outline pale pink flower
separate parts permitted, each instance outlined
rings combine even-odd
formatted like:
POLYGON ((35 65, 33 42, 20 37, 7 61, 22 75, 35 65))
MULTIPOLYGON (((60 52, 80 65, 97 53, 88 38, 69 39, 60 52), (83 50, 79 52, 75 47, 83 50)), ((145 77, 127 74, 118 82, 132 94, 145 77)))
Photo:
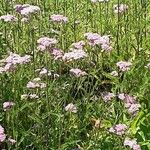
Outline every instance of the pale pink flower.
POLYGON ((33 88, 31 89, 38 88, 40 87, 40 84, 38 83, 34 83, 36 82, 29 81, 27 84, 27 88, 33 88))
POLYGON ((76 49, 83 49, 84 45, 85 47, 85 42, 83 41, 78 41, 80 42, 73 43, 72 46, 76 49))
POLYGON ((62 15, 58 14, 55 14, 51 15, 50 19, 55 22, 61 22, 66 23, 68 20, 68 18, 62 15))
POLYGON ((118 72, 116 71, 112 71, 110 74, 115 77, 119 76, 118 75, 118 72))
POLYGON ((0 142, 3 142, 6 138, 6 136, 4 132, 4 128, 0 125, 0 142))
POLYGON ((135 144, 134 146, 133 144, 133 150, 141 150, 141 146, 139 144, 135 144))
POLYGON ((107 52, 108 52, 112 51, 112 47, 111 46, 106 44, 102 44, 101 46, 102 50, 103 50, 107 52))
POLYGON ((102 50, 107 51, 105 52, 109 52, 113 49, 112 48, 110 44, 110 40, 109 35, 104 35, 102 36, 97 33, 85 33, 84 35, 87 39, 89 41, 89 45, 94 46, 98 45, 101 46, 102 50))
POLYGON ((14 9, 17 10, 15 11, 20 13, 24 8, 26 8, 30 6, 30 4, 26 4, 20 5, 22 4, 18 4, 14 6, 14 9))
POLYGON ((40 75, 44 75, 48 73, 48 70, 46 68, 42 68, 39 73, 40 75))
POLYGON ((12 145, 16 143, 16 140, 12 139, 13 138, 8 138, 8 140, 12 145))
POLYGON ((114 7, 114 13, 123 13, 127 11, 128 10, 128 6, 125 4, 118 4, 120 5, 116 4, 117 5, 114 5, 113 9, 114 7))
POLYGON ((3 133, 4 134, 0 134, 0 142, 2 142, 6 139, 6 135, 3 133))
POLYGON ((128 147, 133 148, 133 145, 137 144, 137 141, 134 139, 131 140, 130 138, 126 138, 124 141, 124 146, 130 146, 128 147))
POLYGON ((119 95, 118 93, 118 98, 122 100, 126 99, 125 98, 125 94, 124 93, 120 93, 119 95))
POLYGON ((19 12, 21 15, 27 16, 31 14, 34 14, 40 12, 40 8, 37 6, 26 4, 22 5, 17 5, 14 7, 18 13, 19 12))
POLYGON ((86 72, 81 70, 82 69, 75 68, 74 69, 70 69, 70 73, 77 77, 79 77, 87 75, 87 73, 86 72))
POLYGON ((68 104, 65 108, 65 111, 76 113, 77 113, 77 107, 72 103, 68 104))
POLYGON ((0 124, 0 134, 3 134, 4 133, 4 129, 0 124))
POLYGON ((126 129, 127 131, 127 126, 124 124, 118 124, 114 126, 109 129, 109 132, 114 133, 121 136, 121 135, 125 134, 126 129))
POLYGON ((140 107, 141 109, 141 105, 139 104, 127 104, 129 103, 125 104, 125 107, 128 108, 128 113, 132 115, 133 116, 135 116, 139 110, 140 107))
POLYGON ((47 49, 46 46, 42 45, 38 45, 37 48, 37 50, 43 52, 47 49))
POLYGON ((5 102, 4 101, 3 106, 4 111, 11 109, 15 104, 16 103, 10 102, 5 102))
POLYGON ((34 71, 39 72, 40 77, 41 76, 46 75, 51 76, 52 75, 51 71, 49 71, 45 68, 41 68, 43 69, 37 69, 34 71))
POLYGON ((124 146, 129 146, 131 149, 136 150, 141 150, 141 148, 139 144, 138 145, 136 139, 134 139, 126 138, 124 141, 124 146))
POLYGON ((120 70, 124 72, 129 70, 131 68, 132 64, 131 62, 121 61, 119 62, 116 63, 116 64, 119 68, 120 70))
POLYGON ((5 60, 6 63, 9 63, 14 65, 19 64, 25 64, 30 62, 31 60, 31 56, 30 55, 26 55, 21 57, 20 55, 14 53, 10 53, 10 54, 5 60))
POLYGON ((40 81, 42 80, 39 78, 34 78, 33 80, 28 82, 27 84, 27 88, 35 89, 36 88, 41 88, 41 89, 46 87, 46 84, 40 81))
POLYGON ((88 32, 90 33, 85 33, 84 35, 87 39, 89 41, 89 45, 94 46, 100 44, 101 36, 97 33, 92 33, 88 32))
POLYGON ((51 47, 58 43, 58 41, 56 39, 52 38, 45 37, 41 37, 41 38, 37 40, 37 42, 39 45, 38 46, 38 50, 43 51, 47 50, 46 49, 51 47))
POLYGON ((63 57, 63 53, 61 49, 56 48, 52 48, 50 51, 51 55, 53 56, 55 60, 57 60, 63 57))
POLYGON ((136 97, 134 96, 130 96, 132 95, 125 94, 125 97, 124 102, 126 103, 135 104, 136 102, 136 97))
POLYGON ((0 16, 0 20, 3 20, 5 22, 14 22, 18 20, 15 16, 8 14, 6 15, 0 16))
POLYGON ((63 57, 61 58, 65 61, 69 61, 85 58, 83 57, 87 57, 87 53, 81 49, 76 50, 78 49, 71 49, 71 52, 65 53, 63 57))
POLYGON ((127 109, 129 114, 133 116, 135 116, 139 110, 141 106, 141 105, 137 103, 136 98, 135 96, 131 96, 127 94, 121 93, 122 94, 118 94, 118 98, 122 100, 123 100, 124 104, 127 109))
POLYGON ((111 100, 115 97, 115 94, 109 92, 105 92, 103 93, 102 94, 102 99, 106 102, 110 101, 111 100))

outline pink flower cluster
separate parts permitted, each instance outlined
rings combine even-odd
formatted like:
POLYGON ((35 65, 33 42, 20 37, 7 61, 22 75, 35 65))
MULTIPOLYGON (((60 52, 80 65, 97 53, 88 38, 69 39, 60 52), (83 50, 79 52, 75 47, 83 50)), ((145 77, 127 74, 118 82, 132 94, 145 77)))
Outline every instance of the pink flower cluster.
POLYGON ((50 49, 51 56, 52 55, 54 58, 54 60, 57 60, 62 58, 63 56, 63 51, 61 49, 55 48, 54 48, 50 49))
POLYGON ((84 45, 85 47, 85 42, 83 41, 78 41, 80 42, 73 43, 72 46, 76 49, 83 49, 84 45))
POLYGON ((114 126, 109 129, 109 132, 114 133, 117 135, 121 135, 120 136, 126 133, 124 132, 127 130, 127 126, 124 124, 118 124, 114 126))
POLYGON ((0 142, 3 142, 6 138, 6 136, 4 132, 4 128, 0 125, 0 142))
POLYGON ((120 13, 123 13, 127 11, 128 10, 128 6, 125 4, 118 4, 120 5, 117 4, 115 5, 114 5, 113 9, 114 7, 114 13, 118 13, 116 14, 120 13))
POLYGON ((0 73, 6 72, 9 71, 13 71, 16 67, 16 65, 29 63, 31 60, 31 56, 29 55, 21 56, 17 54, 13 53, 9 53, 11 54, 5 59, 1 61, 5 63, 6 64, 2 67, 0 67, 0 73))
POLYGON ((106 35, 102 36, 97 33, 85 33, 84 35, 87 39, 89 41, 89 45, 94 46, 99 45, 97 46, 101 46, 102 50, 107 51, 108 52, 112 50, 111 44, 110 43, 110 39, 108 35, 106 35))
POLYGON ((41 51, 45 51, 46 49, 50 48, 59 42, 56 40, 57 39, 45 37, 41 37, 41 38, 37 40, 38 46, 38 48, 37 49, 41 51))
POLYGON ((5 111, 10 109, 16 104, 12 102, 7 101, 9 102, 4 102, 3 105, 4 112, 5 111))
POLYGON ((80 49, 71 49, 71 52, 65 53, 63 57, 61 58, 65 61, 69 61, 85 58, 83 57, 87 57, 87 54, 84 50, 80 49))
POLYGON ((136 143, 138 142, 134 139, 126 138, 124 141, 124 146, 129 146, 131 149, 136 150, 141 150, 141 148, 139 144, 136 143))
POLYGON ((115 94, 109 92, 105 92, 103 93, 102 94, 102 99, 106 102, 110 101, 111 100, 115 97, 115 94))
POLYGON ((65 23, 68 21, 68 18, 62 15, 58 14, 55 14, 51 15, 50 19, 55 22, 59 22, 60 24, 60 22, 65 23))
POLYGON ((22 4, 24 5, 16 5, 14 6, 15 10, 21 14, 22 15, 27 16, 31 14, 36 14, 34 13, 40 12, 40 8, 37 6, 26 4, 22 4))
POLYGON ((77 77, 79 77, 87 75, 87 73, 86 72, 81 70, 82 69, 74 68, 72 69, 70 69, 70 73, 77 77))
POLYGON ((52 73, 52 71, 50 71, 45 68, 40 68, 42 69, 37 69, 34 71, 38 72, 40 77, 47 76, 51 77, 52 75, 54 78, 58 78, 59 76, 60 75, 56 73, 52 73))
POLYGON ((41 88, 42 89, 46 87, 46 84, 40 81, 42 80, 39 78, 34 78, 33 80, 28 82, 27 84, 27 88, 35 89, 36 88, 41 88))
POLYGON ((124 72, 129 70, 132 65, 132 63, 131 62, 121 61, 116 63, 117 67, 119 67, 120 70, 124 72))
POLYGON ((39 72, 40 77, 41 76, 46 75, 51 76, 52 74, 50 70, 49 72, 46 68, 42 68, 40 69, 36 69, 36 72, 39 72))
POLYGON ((119 76, 118 75, 118 72, 116 71, 112 71, 110 74, 115 77, 119 76))
POLYGON ((3 20, 5 22, 14 22, 18 20, 15 16, 8 14, 6 15, 0 16, 0 20, 3 20))
POLYGON ((74 103, 70 103, 65 107, 65 111, 76 113, 77 113, 77 109, 76 105, 72 104, 74 103))
POLYGON ((122 93, 118 95, 118 98, 124 101, 125 106, 128 110, 129 114, 132 114, 130 115, 135 116, 139 110, 139 108, 142 106, 136 102, 136 97, 128 95, 129 94, 127 94, 122 93))

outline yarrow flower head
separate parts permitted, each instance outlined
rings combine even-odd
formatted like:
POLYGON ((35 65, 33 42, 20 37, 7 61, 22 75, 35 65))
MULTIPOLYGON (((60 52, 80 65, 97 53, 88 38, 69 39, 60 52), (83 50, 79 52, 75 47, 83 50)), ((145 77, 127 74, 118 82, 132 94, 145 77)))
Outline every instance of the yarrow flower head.
POLYGON ((102 99, 106 102, 110 101, 111 100, 115 97, 115 94, 109 92, 105 92, 103 93, 102 94, 102 99))
POLYGON ((84 35, 87 39, 89 41, 89 45, 94 46, 98 45, 101 46, 102 50, 107 51, 105 52, 110 52, 112 49, 110 42, 110 39, 108 35, 104 35, 102 36, 97 33, 85 33, 84 35))
POLYGON ((50 48, 59 42, 55 39, 54 38, 42 37, 41 37, 41 38, 37 40, 37 42, 39 45, 38 46, 38 50, 43 51, 44 51, 48 48, 50 48))
POLYGON ((50 19, 55 22, 59 22, 60 24, 60 22, 65 23, 68 21, 68 18, 62 15, 58 14, 55 14, 51 15, 50 19))
POLYGON ((5 60, 6 63, 9 63, 14 65, 19 64, 25 64, 30 62, 31 60, 31 56, 30 55, 26 55, 21 57, 20 55, 14 53, 10 53, 10 54, 5 60))
POLYGON ((13 146, 16 142, 17 141, 9 137, 8 140, 13 146))
POLYGON ((16 103, 11 102, 7 101, 9 102, 5 102, 4 101, 3 106, 4 111, 6 111, 12 108, 15 104, 16 103))
POLYGON ((34 99, 38 99, 40 97, 36 94, 24 94, 22 95, 21 96, 21 100, 34 99))
POLYGON ((8 57, 2 60, 3 64, 4 63, 6 64, 2 67, 0 67, 0 73, 2 73, 10 71, 14 71, 17 65, 21 64, 25 64, 30 62, 31 60, 31 56, 29 55, 21 56, 17 54, 13 53, 10 53, 8 57))
POLYGON ((51 49, 50 50, 50 54, 53 56, 54 60, 57 60, 62 58, 63 56, 63 51, 61 49, 57 48, 53 48, 51 49))
POLYGON ((135 96, 131 96, 127 94, 122 93, 121 92, 118 96, 119 99, 123 100, 124 103, 126 108, 128 109, 128 113, 133 116, 135 116, 139 110, 141 106, 141 105, 137 103, 136 98, 135 96))
POLYGON ((42 80, 39 78, 34 78, 33 80, 28 82, 27 84, 27 88, 35 89, 36 88, 41 88, 42 89, 46 87, 46 84, 40 81, 42 80))
POLYGON ((131 68, 132 64, 131 62, 123 61, 119 61, 121 62, 117 62, 116 64, 122 72, 126 72, 127 71, 131 68))
POLYGON ((45 68, 40 68, 42 69, 37 69, 34 71, 39 72, 40 77, 41 76, 46 75, 51 76, 52 75, 51 71, 50 71, 45 68))
POLYGON ((17 5, 14 7, 16 11, 20 13, 22 15, 27 16, 31 14, 36 14, 34 13, 40 12, 40 7, 32 5, 26 4, 22 4, 24 5, 17 5))
POLYGON ((134 139, 126 138, 124 141, 124 146, 129 146, 131 149, 136 150, 141 150, 141 148, 139 144, 138 145, 136 139, 134 139))
POLYGON ((18 20, 15 16, 8 14, 6 15, 0 16, 0 20, 3 20, 5 22, 14 22, 18 20))
POLYGON ((119 76, 118 75, 118 72, 116 71, 112 71, 110 74, 115 77, 119 76))
POLYGON ((77 113, 77 107, 72 103, 68 104, 65 108, 65 111, 76 113, 77 113))
POLYGON ((118 124, 114 126, 109 129, 109 132, 114 133, 117 135, 121 135, 120 136, 126 133, 124 132, 127 130, 127 126, 124 124, 118 124))
POLYGON ((77 77, 79 77, 87 75, 87 73, 86 72, 81 70, 82 69, 75 68, 74 69, 70 69, 70 73, 77 77))
POLYGON ((85 47, 85 42, 83 41, 78 41, 80 42, 73 43, 72 46, 76 49, 83 49, 84 45, 85 47))
POLYGON ((4 128, 0 125, 0 142, 1 142, 5 141, 6 137, 6 136, 4 132, 4 128))
POLYGON ((114 7, 114 13, 118 13, 116 14, 120 13, 123 13, 127 11, 128 10, 128 6, 125 4, 118 4, 120 5, 117 4, 115 5, 114 5, 113 9, 114 7))
POLYGON ((70 61, 80 59, 87 57, 87 54, 84 50, 80 49, 71 49, 71 52, 65 53, 63 57, 61 58, 65 61, 70 61))

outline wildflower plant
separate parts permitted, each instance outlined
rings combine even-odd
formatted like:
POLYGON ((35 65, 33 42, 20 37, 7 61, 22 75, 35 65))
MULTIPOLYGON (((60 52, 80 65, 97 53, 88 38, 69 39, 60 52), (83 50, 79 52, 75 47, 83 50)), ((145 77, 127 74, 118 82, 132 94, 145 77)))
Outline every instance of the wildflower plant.
POLYGON ((39 0, 35 1, 23 0, 8 1, 0 0, 0 108, 0 149, 17 150, 26 149, 45 150, 50 149, 57 150, 124 150, 128 149, 139 150, 145 150, 150 149, 149 138, 150 140, 150 111, 150 53, 149 32, 150 34, 149 21, 150 3, 146 0, 140 1, 136 0, 132 1, 110 0, 48 0, 39 0))

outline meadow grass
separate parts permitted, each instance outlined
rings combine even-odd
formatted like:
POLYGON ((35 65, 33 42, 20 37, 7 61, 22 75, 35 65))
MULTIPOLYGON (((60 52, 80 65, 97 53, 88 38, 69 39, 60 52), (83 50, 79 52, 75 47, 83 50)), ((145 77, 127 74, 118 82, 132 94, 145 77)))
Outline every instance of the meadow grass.
POLYGON ((10 14, 15 16, 17 20, 6 21, 0 18, 0 117, 0 124, 2 129, 0 129, 0 149, 13 150, 125 150, 130 149, 139 150, 133 146, 125 146, 124 140, 128 138, 137 140, 136 145, 140 146, 142 150, 150 150, 150 52, 150 2, 147 0, 110 0, 107 2, 92 2, 89 0, 0 0, 0 16, 10 14), (68 60, 64 59, 66 53, 70 51, 72 43, 75 43, 79 41, 84 41, 86 45, 80 47, 86 52, 87 58, 66 61, 68 60), (24 16, 17 12, 14 7, 17 4, 28 4, 37 6, 41 9, 36 13, 26 16, 27 22, 20 21, 24 16), (87 39, 83 34, 88 33, 98 33, 102 39, 105 34, 109 40, 110 50, 103 48, 108 41, 103 44, 93 44, 96 40, 87 39), (36 41, 42 37, 55 38, 59 42, 53 46, 50 45, 42 51, 37 48, 40 44, 36 41), (20 62, 20 56, 14 64, 15 58, 8 61, 6 61, 11 52, 21 56, 30 55, 30 62, 20 62), (68 21, 57 22, 49 18, 54 14, 60 14, 67 17, 68 21), (60 49, 63 55, 58 60, 51 54, 54 47, 60 49), (126 4, 127 8, 122 10, 122 12, 114 12, 114 5, 120 6, 120 4, 126 4), (83 75, 69 72, 74 68, 79 68, 86 73, 83 75), (130 62, 130 66, 124 66, 124 70, 116 64, 121 61, 130 62), (28 88, 27 84, 34 79, 36 80, 37 88, 28 88), (48 69, 42 74, 38 75, 42 68, 48 69), (42 83, 46 84, 46 88, 40 88, 42 83), (118 129, 114 127, 119 124, 122 126, 118 129), (4 102, 9 102, 5 107, 4 102), (111 73, 115 70, 115 75, 111 73), (122 124, 126 126, 124 130, 122 124), (15 140, 13 143, 10 138, 15 140), (13 101, 13 105, 9 104, 13 101), (8 63, 8 68, 5 67, 8 63))

